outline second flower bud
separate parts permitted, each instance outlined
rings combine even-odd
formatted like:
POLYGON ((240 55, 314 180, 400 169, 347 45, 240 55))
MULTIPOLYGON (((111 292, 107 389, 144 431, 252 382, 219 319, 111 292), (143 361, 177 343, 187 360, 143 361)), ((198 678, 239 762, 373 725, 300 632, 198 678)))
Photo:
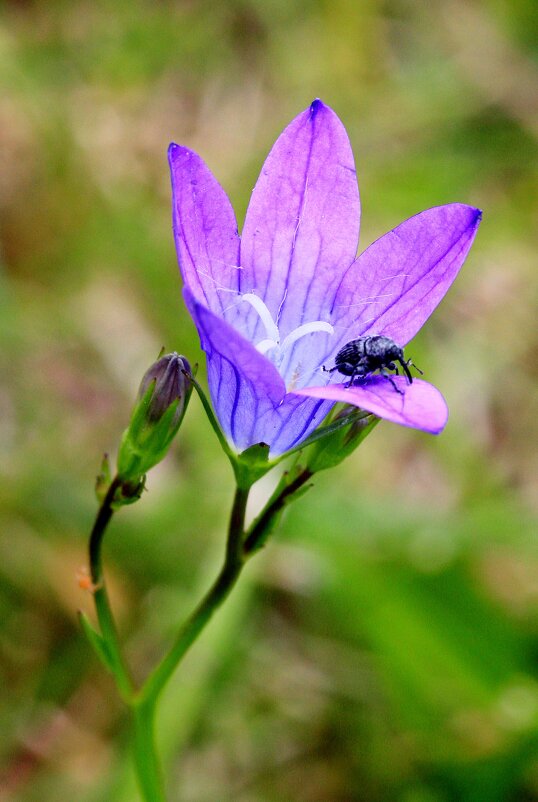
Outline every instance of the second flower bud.
POLYGON ((131 482, 141 481, 146 472, 163 459, 183 419, 192 389, 190 364, 186 358, 174 352, 161 357, 147 370, 140 385, 137 402, 133 410, 130 424, 123 434, 118 455, 118 476, 124 482, 131 482))

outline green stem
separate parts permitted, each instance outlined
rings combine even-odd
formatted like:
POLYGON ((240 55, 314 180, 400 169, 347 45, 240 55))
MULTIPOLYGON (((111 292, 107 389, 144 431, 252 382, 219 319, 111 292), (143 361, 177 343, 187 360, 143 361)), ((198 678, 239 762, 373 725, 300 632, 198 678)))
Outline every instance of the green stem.
POLYGON ((132 707, 135 719, 135 762, 140 789, 146 802, 165 802, 165 796, 163 780, 157 758, 154 735, 154 721, 157 703, 161 692, 186 652, 231 591, 244 564, 242 545, 246 505, 250 489, 237 488, 231 513, 224 564, 216 581, 206 596, 184 624, 169 652, 148 678, 145 684, 133 700, 132 707))
POLYGON ((139 787, 145 802, 166 802, 166 798, 163 777, 157 756, 154 727, 155 713, 155 705, 153 701, 149 704, 137 704, 132 707, 134 718, 134 757, 139 787))
POLYGON ((135 688, 122 654, 115 622, 113 617, 103 574, 101 548, 104 535, 113 514, 113 503, 116 492, 121 483, 117 476, 112 482, 98 512, 90 537, 89 546, 89 557, 91 577, 94 588, 94 603, 101 632, 111 659, 113 672, 122 698, 129 704, 135 688))
POLYGON ((228 596, 235 584, 244 565, 243 546, 245 511, 250 488, 237 487, 230 519, 225 559, 219 575, 204 598, 183 625, 170 650, 163 660, 149 676, 137 697, 137 704, 154 706, 163 688, 185 654, 217 610, 228 596))
POLYGON ((245 512, 250 488, 237 487, 230 519, 224 564, 215 582, 203 600, 183 625, 169 652, 148 678, 144 686, 135 697, 132 704, 135 720, 135 760, 140 789, 146 802, 165 802, 163 780, 156 754, 154 735, 154 721, 157 703, 164 687, 185 654, 233 588, 244 564, 243 547, 245 512))
POLYGON ((312 478, 313 474, 308 468, 304 468, 299 475, 288 484, 269 502, 260 515, 251 526, 245 537, 243 547, 243 553, 248 560, 256 551, 262 547, 273 529, 277 519, 287 502, 288 503, 292 496, 312 478))
POLYGON ((154 728, 155 705, 133 704, 135 688, 121 650, 116 625, 113 617, 106 587, 102 564, 102 544, 105 532, 114 512, 113 505, 115 496, 122 483, 117 476, 112 482, 98 512, 95 523, 90 536, 89 553, 91 576, 94 587, 94 601, 102 636, 106 644, 117 686, 122 697, 131 709, 134 720, 134 754, 136 771, 140 789, 145 802, 166 802, 164 785, 155 747, 154 728))
POLYGON ((100 508, 91 534, 89 550, 92 581, 95 586, 94 598, 101 631, 109 652, 118 689, 131 710, 134 718, 134 756, 139 787, 145 802, 166 802, 164 784, 155 746, 154 723, 157 703, 163 689, 187 651, 231 592, 246 562, 264 542, 274 527, 277 517, 287 502, 313 475, 305 468, 298 476, 276 494, 249 530, 245 533, 245 512, 250 489, 249 485, 236 487, 229 525, 224 562, 217 578, 203 599, 183 625, 169 652, 149 676, 141 689, 137 693, 120 649, 118 636, 106 589, 102 567, 101 548, 106 528, 113 514, 114 497, 122 482, 116 477, 113 481, 100 508))

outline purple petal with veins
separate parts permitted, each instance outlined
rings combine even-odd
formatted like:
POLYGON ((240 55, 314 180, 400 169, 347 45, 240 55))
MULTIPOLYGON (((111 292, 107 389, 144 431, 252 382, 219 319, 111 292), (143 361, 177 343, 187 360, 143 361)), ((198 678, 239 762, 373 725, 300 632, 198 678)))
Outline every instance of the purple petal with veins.
MULTIPOLYGON (((241 241, 241 287, 243 292, 253 292, 263 298, 273 318, 278 319, 283 338, 306 321, 326 320, 341 276, 355 258, 359 240, 360 204, 353 156, 347 133, 335 113, 320 101, 314 101, 310 108, 294 119, 277 140, 263 166, 248 207, 241 241)), ((249 330, 247 334, 254 339, 255 331, 249 330)))
POLYGON ((451 204, 429 209, 407 220, 375 242, 355 260, 344 274, 334 299, 331 321, 340 334, 333 344, 336 350, 349 340, 362 335, 383 333, 403 347, 412 339, 441 300, 454 280, 471 246, 481 218, 480 210, 461 204, 451 204))
POLYGON ((304 395, 309 397, 353 404, 378 416, 402 425, 419 429, 434 434, 440 433, 446 424, 448 417, 448 410, 445 400, 437 388, 425 381, 416 379, 409 385, 403 377, 397 376, 392 379, 400 392, 397 392, 385 377, 375 376, 348 387, 344 384, 340 384, 323 387, 310 387, 297 392, 297 395, 304 395))

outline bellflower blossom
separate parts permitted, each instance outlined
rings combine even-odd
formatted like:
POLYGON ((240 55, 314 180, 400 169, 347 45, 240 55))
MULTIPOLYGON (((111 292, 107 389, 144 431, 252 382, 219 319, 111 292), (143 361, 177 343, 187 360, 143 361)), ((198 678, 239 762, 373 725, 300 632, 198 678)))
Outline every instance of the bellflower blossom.
POLYGON ((273 146, 253 191, 240 239, 231 202, 201 158, 195 152, 172 143, 169 152, 173 192, 173 225, 178 258, 184 282, 184 296, 208 359, 208 381, 213 404, 225 435, 238 452, 260 442, 269 445, 271 457, 282 454, 305 439, 324 419, 334 402, 346 402, 397 423, 439 434, 448 418, 445 400, 435 386, 418 379, 407 385, 403 377, 394 378, 403 393, 399 394, 384 376, 371 377, 347 387, 340 374, 323 372, 323 365, 332 368, 337 351, 349 341, 363 335, 384 334, 403 348, 422 326, 453 282, 472 244, 481 216, 479 210, 458 203, 428 209, 404 222, 356 257, 359 236, 360 204, 353 157, 346 131, 336 114, 318 99, 290 123, 273 146))

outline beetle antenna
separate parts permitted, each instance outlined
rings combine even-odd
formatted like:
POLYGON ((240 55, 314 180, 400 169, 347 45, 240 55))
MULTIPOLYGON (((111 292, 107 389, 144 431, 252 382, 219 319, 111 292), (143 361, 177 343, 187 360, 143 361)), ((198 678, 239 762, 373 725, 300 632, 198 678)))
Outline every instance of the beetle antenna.
POLYGON ((422 375, 424 375, 424 372, 414 363, 413 363, 411 359, 408 359, 407 361, 407 365, 411 365, 412 366, 422 375))
POLYGON ((408 367, 410 360, 406 361, 402 360, 398 360, 402 367, 410 384, 414 381, 408 367))
POLYGON ((325 365, 321 365, 322 369, 324 372, 331 373, 338 369, 337 368, 336 366, 330 369, 325 367, 325 365))

